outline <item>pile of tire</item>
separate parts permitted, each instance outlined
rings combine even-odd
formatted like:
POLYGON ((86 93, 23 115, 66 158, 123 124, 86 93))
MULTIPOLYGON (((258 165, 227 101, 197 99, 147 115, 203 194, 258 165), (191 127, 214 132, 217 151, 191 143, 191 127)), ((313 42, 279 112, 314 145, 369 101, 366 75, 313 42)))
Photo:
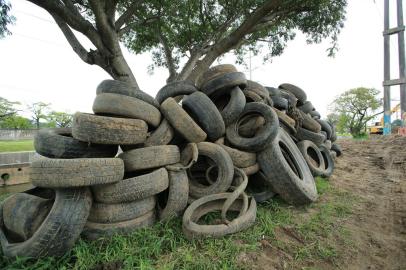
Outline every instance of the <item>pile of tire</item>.
POLYGON ((0 204, 0 241, 4 255, 8 257, 27 257, 60 256, 72 248, 79 237, 91 240, 110 237, 115 234, 127 234, 160 221, 183 215, 183 232, 188 239, 207 237, 219 237, 241 231, 253 225, 256 219, 257 203, 268 200, 277 194, 289 203, 297 205, 310 203, 318 199, 313 175, 328 177, 333 171, 335 153, 340 154, 333 126, 322 120, 300 88, 286 83, 277 88, 265 87, 248 79, 232 65, 218 65, 205 72, 196 84, 186 81, 173 82, 160 89, 155 99, 123 82, 106 80, 99 84, 93 106, 93 114, 75 113, 72 128, 45 129, 39 132, 34 141, 35 149, 42 157, 31 164, 31 180, 35 188, 11 196, 0 204), (212 224, 205 224, 205 215, 211 212, 221 212, 221 217, 212 224))

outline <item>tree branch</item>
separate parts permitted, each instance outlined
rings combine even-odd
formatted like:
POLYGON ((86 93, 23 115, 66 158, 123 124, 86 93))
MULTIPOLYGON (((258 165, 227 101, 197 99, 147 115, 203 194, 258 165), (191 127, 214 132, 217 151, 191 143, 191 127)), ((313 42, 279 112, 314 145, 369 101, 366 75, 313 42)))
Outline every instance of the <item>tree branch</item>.
POLYGON ((133 0, 131 4, 126 10, 117 20, 115 23, 115 27, 116 31, 119 31, 124 24, 128 24, 128 22, 135 13, 136 9, 143 1, 139 0, 133 0))
POLYGON ((169 46, 167 38, 163 35, 161 30, 159 30, 158 33, 160 41, 164 49, 164 52, 166 60, 167 67, 169 71, 170 76, 169 77, 166 82, 170 82, 176 79, 177 75, 176 67, 174 61, 172 53, 172 48, 169 46))

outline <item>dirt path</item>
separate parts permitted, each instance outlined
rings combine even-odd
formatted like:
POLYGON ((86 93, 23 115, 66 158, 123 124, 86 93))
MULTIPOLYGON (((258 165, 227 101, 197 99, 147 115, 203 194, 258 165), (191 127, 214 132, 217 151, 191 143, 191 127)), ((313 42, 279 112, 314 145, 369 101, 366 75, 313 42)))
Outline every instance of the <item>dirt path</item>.
POLYGON ((393 137, 388 139, 378 138, 365 141, 358 141, 348 140, 340 142, 344 153, 343 157, 338 159, 335 173, 331 180, 334 186, 348 191, 360 198, 354 207, 354 215, 348 220, 344 226, 351 231, 355 252, 348 252, 342 259, 343 269, 406 269, 406 138, 393 137))

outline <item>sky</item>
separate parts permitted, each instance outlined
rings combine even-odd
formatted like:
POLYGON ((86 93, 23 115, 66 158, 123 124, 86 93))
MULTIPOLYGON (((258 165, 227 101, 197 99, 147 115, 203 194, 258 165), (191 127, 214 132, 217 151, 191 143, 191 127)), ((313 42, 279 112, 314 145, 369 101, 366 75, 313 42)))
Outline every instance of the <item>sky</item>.
MULTIPOLYGON (((77 111, 90 112, 97 86, 103 80, 111 77, 99 67, 86 64, 74 53, 50 15, 44 10, 24 0, 12 0, 12 13, 17 19, 16 24, 11 27, 12 35, 0 40, 0 97, 28 104, 39 101, 50 103, 53 109, 73 113, 77 111)), ((307 45, 303 35, 298 33, 296 39, 290 42, 282 56, 273 58, 271 62, 263 63, 262 57, 252 57, 252 79, 266 86, 277 86, 283 83, 292 83, 298 85, 307 92, 308 99, 324 117, 328 112, 328 107, 339 94, 356 87, 369 87, 382 90, 383 70, 383 0, 350 0, 347 9, 347 19, 343 30, 339 37, 339 50, 334 58, 328 57, 326 50, 329 46, 328 39, 320 44, 307 45)), ((154 96, 165 83, 168 73, 166 69, 156 68, 154 74, 148 74, 147 68, 152 62, 150 54, 134 55, 123 48, 124 54, 142 90, 154 96)), ((392 60, 391 71, 392 78, 398 78, 397 43, 396 37, 391 37, 392 60)), ((399 104, 399 87, 395 86, 392 90, 392 106, 399 104)), ((229 54, 214 64, 234 63, 235 58, 229 54)), ((395 26, 396 11, 392 8, 391 28, 395 26)), ((250 78, 250 72, 243 66, 236 67, 250 78)), ((87 49, 92 45, 84 37, 80 37, 87 49)))

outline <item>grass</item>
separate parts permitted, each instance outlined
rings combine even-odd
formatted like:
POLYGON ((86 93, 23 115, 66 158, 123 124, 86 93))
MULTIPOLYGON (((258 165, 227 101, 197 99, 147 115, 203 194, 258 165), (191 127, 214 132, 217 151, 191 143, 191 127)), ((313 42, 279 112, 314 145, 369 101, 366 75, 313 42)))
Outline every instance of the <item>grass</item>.
MULTIPOLYGON (((302 264, 307 261, 333 262, 341 254, 330 241, 331 235, 343 242, 348 242, 351 235, 340 226, 340 221, 351 214, 351 195, 333 189, 325 179, 316 179, 317 187, 321 196, 320 201, 309 206, 296 208, 287 205, 277 198, 271 201, 260 204, 258 208, 256 225, 240 233, 219 239, 212 239, 188 241, 182 234, 181 218, 176 218, 164 223, 159 223, 152 227, 139 230, 128 236, 116 236, 108 240, 99 240, 91 243, 79 240, 73 249, 61 258, 47 258, 36 260, 20 258, 16 260, 11 260, 0 256, 0 269, 93 269, 100 265, 126 269, 243 269, 252 267, 239 263, 239 254, 261 252, 261 241, 265 239, 281 250, 291 255, 292 259, 291 264, 302 264), (287 228, 295 233, 300 241, 288 241, 280 235, 280 228, 287 228)), ((210 216, 211 220, 216 217, 210 216)))
POLYGON ((34 151, 33 140, 21 140, 19 141, 0 141, 0 152, 12 152, 29 151, 34 151))

